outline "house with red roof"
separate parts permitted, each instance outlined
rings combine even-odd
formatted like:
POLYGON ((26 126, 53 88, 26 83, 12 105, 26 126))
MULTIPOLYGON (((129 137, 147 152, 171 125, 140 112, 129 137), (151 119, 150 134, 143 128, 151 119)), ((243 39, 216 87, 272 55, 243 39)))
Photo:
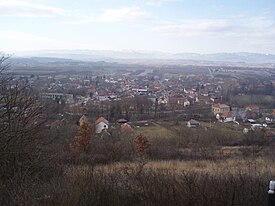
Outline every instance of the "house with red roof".
POLYGON ((107 120, 103 117, 100 117, 95 121, 96 133, 100 133, 104 130, 107 130, 109 126, 109 121, 107 120))
POLYGON ((215 114, 213 115, 221 114, 225 112, 230 112, 230 106, 229 106, 225 104, 217 103, 219 104, 213 104, 212 107, 212 112, 215 114))
POLYGON ((133 128, 127 123, 122 123, 120 127, 121 127, 121 132, 124 133, 129 133, 133 132, 133 128))

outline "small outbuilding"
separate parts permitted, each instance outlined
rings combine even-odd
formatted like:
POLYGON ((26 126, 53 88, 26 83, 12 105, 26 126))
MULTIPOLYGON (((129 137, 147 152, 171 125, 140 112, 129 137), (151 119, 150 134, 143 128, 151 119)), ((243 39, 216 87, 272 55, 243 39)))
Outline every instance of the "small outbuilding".
POLYGON ((120 119, 116 121, 120 124, 123 124, 129 122, 125 119, 120 119))
POLYGON ((200 126, 200 123, 197 121, 193 119, 192 119, 187 122, 187 127, 191 128, 195 128, 200 126))

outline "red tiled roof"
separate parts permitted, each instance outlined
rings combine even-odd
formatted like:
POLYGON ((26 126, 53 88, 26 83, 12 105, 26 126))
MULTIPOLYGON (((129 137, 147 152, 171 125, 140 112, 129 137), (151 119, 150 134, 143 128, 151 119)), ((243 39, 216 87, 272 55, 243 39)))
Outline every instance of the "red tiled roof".
POLYGON ((128 124, 126 123, 125 123, 121 125, 121 130, 122 132, 129 133, 133 131, 132 127, 128 124))
POLYGON ((223 111, 222 116, 227 117, 231 117, 232 115, 232 113, 230 112, 224 112, 223 111))
POLYGON ((104 122, 105 124, 109 124, 108 120, 107 120, 103 117, 99 117, 95 122, 95 124, 97 124, 101 122, 104 122))

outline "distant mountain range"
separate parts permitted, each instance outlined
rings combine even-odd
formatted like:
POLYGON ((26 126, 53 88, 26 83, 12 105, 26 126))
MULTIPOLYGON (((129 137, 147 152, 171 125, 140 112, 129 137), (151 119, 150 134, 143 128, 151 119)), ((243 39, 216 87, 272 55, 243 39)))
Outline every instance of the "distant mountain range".
POLYGON ((217 53, 209 54, 187 53, 171 53, 159 52, 137 51, 127 51, 97 50, 54 50, 52 51, 46 50, 42 51, 26 52, 18 52, 13 55, 15 57, 40 57, 59 58, 76 60, 87 61, 118 61, 116 60, 125 61, 134 60, 138 61, 155 60, 153 61, 159 60, 164 61, 162 60, 173 61, 183 60, 206 61, 225 62, 248 63, 254 63, 258 64, 267 63, 275 64, 275 55, 273 54, 247 53, 248 52, 230 53, 217 53))

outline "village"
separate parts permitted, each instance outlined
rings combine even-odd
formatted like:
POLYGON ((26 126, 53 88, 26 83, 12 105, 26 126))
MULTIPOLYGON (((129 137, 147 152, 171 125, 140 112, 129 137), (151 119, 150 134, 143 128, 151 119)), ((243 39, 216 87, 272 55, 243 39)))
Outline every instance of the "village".
POLYGON ((64 122, 65 116, 75 119, 85 115, 94 126, 97 134, 108 133, 112 125, 119 123, 124 130, 128 131, 139 130, 139 126, 144 127, 153 122, 157 125, 158 121, 179 122, 190 128, 202 127, 207 129, 217 122, 232 125, 245 133, 249 131, 264 130, 268 131, 266 135, 270 139, 275 137, 273 129, 275 121, 275 103, 273 87, 275 80, 272 70, 261 69, 265 72, 260 72, 256 69, 249 69, 249 75, 244 68, 210 68, 199 68, 183 70, 167 68, 157 69, 143 69, 131 70, 123 69, 114 71, 106 69, 95 72, 83 72, 78 75, 74 73, 58 74, 46 74, 18 76, 14 81, 22 83, 26 82, 31 85, 31 91, 43 101, 51 105, 51 112, 62 116, 64 118, 53 118, 48 127, 60 127, 64 122))

